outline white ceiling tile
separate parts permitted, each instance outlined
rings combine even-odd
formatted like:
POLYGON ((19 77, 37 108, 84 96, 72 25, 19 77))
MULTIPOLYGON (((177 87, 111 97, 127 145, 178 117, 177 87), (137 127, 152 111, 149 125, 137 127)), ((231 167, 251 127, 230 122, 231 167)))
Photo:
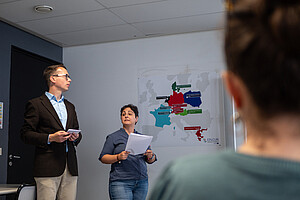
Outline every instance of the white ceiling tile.
POLYGON ((224 13, 217 13, 215 14, 204 15, 198 16, 186 17, 173 19, 163 20, 148 22, 133 24, 134 26, 146 35, 163 35, 181 33, 210 30, 215 29, 223 28, 224 26, 224 13))
POLYGON ((0 4, 0 17, 4 18, 9 21, 14 22, 18 22, 37 19, 71 14, 76 13, 102 9, 105 8, 94 0, 51 0, 53 1, 45 0, 24 0, 22 1, 16 1, 4 4, 0 4), (44 14, 38 13, 33 10, 35 5, 48 5, 53 7, 55 9, 50 13, 44 14))
POLYGON ((115 8, 110 9, 116 14, 129 23, 143 22, 150 21, 180 17, 190 16, 202 14, 206 14, 216 12, 220 12, 224 10, 223 4, 221 0, 168 0, 168 1, 146 4, 137 5, 115 8))
POLYGON ((88 29, 92 29, 104 27, 124 24, 124 22, 116 16, 107 10, 99 10, 97 11, 87 12, 71 15, 56 17, 38 20, 23 22, 17 24, 40 34, 47 34, 63 33, 72 31, 76 31, 88 29))
POLYGON ((222 22, 220 23, 224 9, 224 0, 0 0, 0 19, 10 24, 62 46, 71 46, 130 39, 137 38, 142 38, 146 35, 153 36, 201 31, 209 30, 222 27, 222 22), (43 5, 46 4, 54 7, 54 11, 47 14, 42 14, 34 12, 33 7, 36 5, 43 5))
POLYGON ((19 0, 0 0, 0 4, 5 3, 16 1, 21 1, 19 0))
POLYGON ((145 36, 132 26, 127 24, 125 25, 124 25, 109 27, 98 29, 82 31, 79 31, 70 33, 66 33, 51 35, 47 35, 47 37, 55 41, 57 41, 64 44, 64 46, 72 46, 88 44, 117 41, 124 40, 139 38, 140 38, 145 36))
POLYGON ((149 3, 154 2, 165 1, 167 0, 96 0, 103 5, 108 8, 117 7, 132 5, 139 4, 149 3))

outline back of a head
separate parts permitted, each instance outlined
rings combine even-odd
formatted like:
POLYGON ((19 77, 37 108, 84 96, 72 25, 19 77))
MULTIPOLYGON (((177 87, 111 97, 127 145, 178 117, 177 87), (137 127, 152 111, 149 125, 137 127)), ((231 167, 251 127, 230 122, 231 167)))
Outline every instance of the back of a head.
POLYGON ((270 117, 284 113, 288 113, 300 115, 300 94, 299 92, 300 84, 300 0, 236 0, 234 5, 227 15, 227 21, 225 45, 226 60, 228 69, 239 76, 245 84, 262 114, 266 117, 270 117))

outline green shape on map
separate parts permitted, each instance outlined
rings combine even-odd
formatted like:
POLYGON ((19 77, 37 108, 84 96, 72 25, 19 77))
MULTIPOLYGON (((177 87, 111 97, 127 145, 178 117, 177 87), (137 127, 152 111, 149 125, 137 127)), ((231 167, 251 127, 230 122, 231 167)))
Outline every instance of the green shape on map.
POLYGON ((175 91, 179 92, 180 88, 190 88, 191 86, 191 84, 177 85, 175 81, 172 85, 172 90, 175 91))
POLYGON ((187 111, 189 115, 190 114, 201 114, 202 113, 202 109, 192 109, 187 111))
POLYGON ((176 114, 177 115, 185 116, 189 114, 201 114, 202 113, 202 109, 192 109, 190 110, 184 109, 184 111, 180 113, 176 114))

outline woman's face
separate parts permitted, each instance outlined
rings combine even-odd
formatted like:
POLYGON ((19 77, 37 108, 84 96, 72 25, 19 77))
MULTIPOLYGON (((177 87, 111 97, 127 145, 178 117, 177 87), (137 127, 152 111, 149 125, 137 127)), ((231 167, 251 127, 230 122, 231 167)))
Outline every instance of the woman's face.
POLYGON ((134 112, 132 111, 130 107, 128 107, 124 109, 121 115, 121 120, 123 125, 136 125, 134 124, 138 121, 138 117, 136 117, 134 112))

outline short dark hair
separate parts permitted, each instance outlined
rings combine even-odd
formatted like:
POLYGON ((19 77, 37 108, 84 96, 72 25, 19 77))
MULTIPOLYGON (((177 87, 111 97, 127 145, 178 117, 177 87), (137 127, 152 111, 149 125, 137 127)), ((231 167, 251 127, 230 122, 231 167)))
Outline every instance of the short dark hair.
POLYGON ((136 106, 132 104, 126 104, 128 105, 124 105, 121 109, 120 112, 120 116, 122 116, 122 111, 123 113, 124 109, 129 107, 135 114, 135 117, 138 117, 139 114, 137 106, 136 106))
POLYGON ((43 76, 46 81, 48 86, 50 85, 50 77, 54 74, 57 69, 58 68, 62 68, 66 69, 66 67, 62 64, 56 64, 58 65, 53 65, 49 66, 44 70, 43 75, 43 76))
POLYGON ((240 77, 248 89, 255 103, 264 117, 271 117, 285 113, 296 114, 300 114, 300 96, 299 92, 300 82, 300 42, 299 38, 300 32, 300 1, 292 0, 238 0, 227 14, 227 21, 225 39, 225 51, 228 70, 231 71, 240 77))

